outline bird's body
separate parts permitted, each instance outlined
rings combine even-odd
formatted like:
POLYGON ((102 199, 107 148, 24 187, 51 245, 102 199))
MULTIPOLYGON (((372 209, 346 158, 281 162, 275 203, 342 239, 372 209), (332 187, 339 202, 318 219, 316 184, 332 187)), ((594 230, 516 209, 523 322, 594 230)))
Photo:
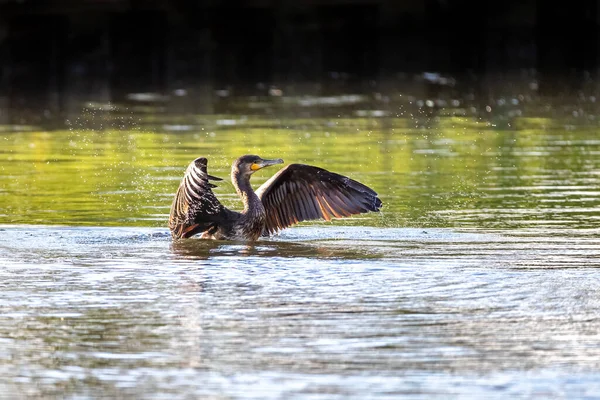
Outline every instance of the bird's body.
POLYGON ((213 184, 208 180, 222 180, 207 174, 207 158, 198 158, 189 165, 179 187, 172 205, 169 221, 169 227, 174 239, 187 238, 199 234, 205 239, 256 241, 261 235, 273 233, 304 220, 339 218, 370 211, 378 211, 382 204, 376 192, 364 185, 347 177, 312 166, 300 164, 291 164, 282 169, 266 182, 255 193, 250 184, 250 176, 256 171, 267 166, 284 163, 282 159, 272 160, 265 160, 253 155, 245 155, 233 162, 231 176, 233 184, 245 207, 241 213, 227 209, 220 203, 212 191, 213 184))

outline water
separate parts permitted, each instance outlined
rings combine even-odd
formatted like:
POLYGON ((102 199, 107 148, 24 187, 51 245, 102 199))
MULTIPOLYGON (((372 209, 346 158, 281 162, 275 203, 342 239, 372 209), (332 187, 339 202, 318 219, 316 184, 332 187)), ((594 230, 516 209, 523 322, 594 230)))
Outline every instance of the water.
MULTIPOLYGON (((0 153, 0 398, 153 398, 267 399, 594 398, 600 393, 600 256, 600 142, 591 128, 542 128, 523 118, 520 128, 504 129, 448 117, 427 129, 408 127, 401 119, 379 127, 366 120, 317 121, 305 126, 297 121, 271 121, 271 126, 220 129, 209 126, 184 132, 138 129, 3 132, 0 153), (307 223, 252 245, 231 242, 171 241, 165 225, 172 195, 189 160, 209 154, 209 172, 227 178, 230 161, 244 152, 314 164, 351 176, 377 189, 385 205, 383 212, 331 223, 307 223)), ((228 207, 239 206, 229 184, 222 183, 216 193, 228 207)), ((255 175, 254 184, 264 181, 277 169, 265 169, 255 175)))

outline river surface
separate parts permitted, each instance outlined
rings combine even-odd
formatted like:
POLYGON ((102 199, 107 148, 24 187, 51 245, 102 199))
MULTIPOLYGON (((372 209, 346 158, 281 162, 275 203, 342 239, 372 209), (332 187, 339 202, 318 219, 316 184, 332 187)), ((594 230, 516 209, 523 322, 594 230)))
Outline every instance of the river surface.
MULTIPOLYGON (((413 126, 410 119, 259 120, 225 116, 192 126, 179 126, 175 121, 152 129, 113 125, 97 130, 86 129, 87 121, 72 121, 70 131, 6 128, 0 134, 0 398, 301 399, 599 398, 600 394, 600 142, 596 129, 539 118, 522 118, 509 127, 453 117, 440 118, 426 128, 413 126), (226 178, 215 191, 226 207, 240 207, 228 179, 230 163, 238 156, 246 153, 317 165, 352 177, 376 189, 385 205, 382 212, 344 220, 305 223, 254 244, 190 240, 172 243, 166 225, 171 200, 187 164, 199 155, 209 157, 209 173, 226 178)), ((252 180, 257 185, 265 181, 278 167, 261 170, 252 180)))

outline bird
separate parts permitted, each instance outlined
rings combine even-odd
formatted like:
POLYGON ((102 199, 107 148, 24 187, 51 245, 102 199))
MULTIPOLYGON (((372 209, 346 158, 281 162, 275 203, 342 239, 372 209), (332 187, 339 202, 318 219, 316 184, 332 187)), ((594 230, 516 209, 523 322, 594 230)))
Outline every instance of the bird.
POLYGON ((250 177, 257 171, 263 168, 284 163, 283 159, 264 159, 256 155, 244 155, 234 161, 231 170, 231 181, 244 206, 241 212, 231 210, 223 206, 212 190, 216 185, 212 183, 223 179, 207 174, 208 160, 204 157, 197 158, 190 163, 185 172, 172 203, 169 219, 169 226, 173 240, 185 239, 199 234, 201 239, 229 240, 250 242, 259 240, 260 236, 269 236, 277 233, 286 228, 303 221, 322 219, 329 221, 333 218, 340 218, 362 213, 380 211, 382 202, 375 191, 362 183, 345 176, 315 166, 302 164, 290 164, 281 169, 255 191, 250 184, 250 177))

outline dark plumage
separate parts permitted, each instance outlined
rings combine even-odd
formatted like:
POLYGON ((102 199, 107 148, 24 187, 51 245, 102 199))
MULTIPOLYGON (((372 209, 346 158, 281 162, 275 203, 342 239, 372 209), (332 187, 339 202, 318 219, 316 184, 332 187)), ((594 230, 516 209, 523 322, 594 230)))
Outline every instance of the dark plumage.
POLYGON ((188 167, 175 196, 171 209, 169 227, 174 239, 185 238, 201 233, 203 238, 237 240, 256 240, 263 234, 272 234, 292 225, 305 220, 340 218, 356 214, 379 210, 382 204, 376 193, 368 187, 354 180, 318 167, 300 164, 292 164, 282 169, 266 182, 255 193, 250 184, 250 177, 256 171, 267 166, 284 163, 282 159, 272 160, 264 160, 254 155, 247 155, 239 158, 233 163, 231 175, 233 185, 244 204, 244 211, 237 212, 226 209, 218 200, 212 191, 213 185, 210 180, 216 181, 222 179, 207 175, 207 158, 197 158, 188 167))

